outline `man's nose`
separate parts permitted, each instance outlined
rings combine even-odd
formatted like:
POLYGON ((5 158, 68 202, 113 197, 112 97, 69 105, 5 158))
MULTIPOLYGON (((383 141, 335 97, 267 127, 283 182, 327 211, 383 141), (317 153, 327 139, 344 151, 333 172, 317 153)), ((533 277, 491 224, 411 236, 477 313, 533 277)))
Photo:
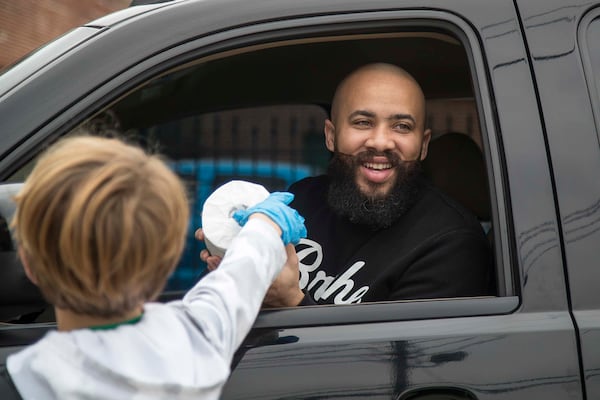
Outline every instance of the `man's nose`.
POLYGON ((366 147, 376 149, 374 150, 381 151, 390 150, 396 147, 393 138, 393 132, 391 132, 384 126, 379 126, 372 130, 370 135, 365 144, 366 147))

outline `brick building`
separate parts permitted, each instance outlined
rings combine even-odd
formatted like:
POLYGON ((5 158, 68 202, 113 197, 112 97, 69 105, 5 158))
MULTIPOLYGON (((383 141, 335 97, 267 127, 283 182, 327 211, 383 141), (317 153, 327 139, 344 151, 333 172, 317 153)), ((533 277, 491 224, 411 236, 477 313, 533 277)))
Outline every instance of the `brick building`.
POLYGON ((12 63, 36 48, 73 28, 112 12, 127 7, 132 0, 17 0, 0 0, 0 69, 12 63))

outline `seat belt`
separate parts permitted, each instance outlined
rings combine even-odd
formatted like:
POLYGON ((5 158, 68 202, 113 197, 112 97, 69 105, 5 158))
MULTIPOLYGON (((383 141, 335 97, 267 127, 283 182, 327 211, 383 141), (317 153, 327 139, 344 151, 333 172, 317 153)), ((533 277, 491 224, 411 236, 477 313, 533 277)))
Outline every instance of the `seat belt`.
POLYGON ((12 379, 5 365, 0 365, 0 391, 3 400, 23 400, 23 399, 16 388, 12 379))

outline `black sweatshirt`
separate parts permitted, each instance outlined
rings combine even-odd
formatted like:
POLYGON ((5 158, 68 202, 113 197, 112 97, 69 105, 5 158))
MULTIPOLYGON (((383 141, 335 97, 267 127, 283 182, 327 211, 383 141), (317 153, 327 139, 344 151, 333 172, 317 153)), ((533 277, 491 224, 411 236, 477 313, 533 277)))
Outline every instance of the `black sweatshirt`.
POLYGON ((367 226, 351 223, 347 218, 336 215, 328 206, 326 198, 328 179, 325 175, 303 179, 293 184, 288 190, 296 195, 291 205, 305 218, 308 236, 296 246, 300 263, 300 287, 307 295, 301 304, 341 304, 378 301, 492 295, 492 264, 488 241, 478 220, 462 207, 427 182, 422 182, 419 199, 391 227, 374 231, 367 226))

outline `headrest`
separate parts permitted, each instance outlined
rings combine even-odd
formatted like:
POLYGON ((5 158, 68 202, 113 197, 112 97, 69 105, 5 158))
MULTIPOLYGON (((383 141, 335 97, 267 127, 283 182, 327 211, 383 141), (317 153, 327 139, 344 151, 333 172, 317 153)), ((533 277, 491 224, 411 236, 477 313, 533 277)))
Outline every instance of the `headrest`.
POLYGON ((432 183, 472 212, 482 221, 487 221, 491 220, 490 211, 490 204, 485 162, 481 149, 469 136, 456 132, 452 132, 439 136, 430 142, 427 156, 423 163, 425 174, 431 179, 432 183))
POLYGON ((41 312, 47 305, 37 287, 30 282, 26 276, 17 255, 16 246, 9 228, 10 223, 15 211, 14 195, 20 190, 23 184, 2 184, 0 188, 0 322, 16 322, 24 316, 41 312))

